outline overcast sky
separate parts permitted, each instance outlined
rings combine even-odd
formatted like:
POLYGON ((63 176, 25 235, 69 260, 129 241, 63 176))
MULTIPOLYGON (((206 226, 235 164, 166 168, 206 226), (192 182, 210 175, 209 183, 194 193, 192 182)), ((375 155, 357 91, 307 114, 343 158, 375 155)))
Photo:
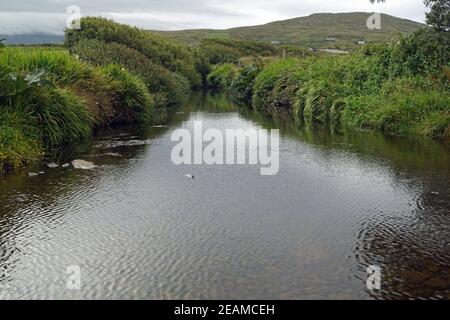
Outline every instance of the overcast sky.
POLYGON ((217 29, 260 24, 322 12, 381 12, 408 19, 423 22, 425 9, 422 0, 387 0, 387 3, 371 5, 368 0, 337 0, 333 1, 315 0, 162 0, 26 0, 0 0, 0 34, 16 34, 40 32, 56 34, 61 34, 65 26, 67 18, 66 10, 71 5, 77 5, 81 10, 82 15, 102 16, 112 18, 116 21, 129 24, 148 29, 167 30, 176 30, 190 28, 217 28, 217 29))

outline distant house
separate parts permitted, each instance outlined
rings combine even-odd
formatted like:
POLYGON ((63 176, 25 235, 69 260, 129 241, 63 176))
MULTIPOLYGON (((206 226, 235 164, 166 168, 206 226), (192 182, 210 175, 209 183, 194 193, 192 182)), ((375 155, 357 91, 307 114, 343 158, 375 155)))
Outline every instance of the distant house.
POLYGON ((279 41, 271 41, 271 44, 274 45, 279 45, 282 43, 279 41))

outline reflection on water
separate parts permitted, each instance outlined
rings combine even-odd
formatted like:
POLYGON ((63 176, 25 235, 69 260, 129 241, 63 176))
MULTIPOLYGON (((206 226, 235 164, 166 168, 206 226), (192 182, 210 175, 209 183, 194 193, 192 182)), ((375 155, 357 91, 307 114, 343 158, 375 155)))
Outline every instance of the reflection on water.
POLYGON ((265 117, 235 106, 222 95, 198 94, 179 112, 173 115, 168 127, 109 131, 101 133, 96 139, 59 153, 52 161, 63 163, 79 158, 94 162, 100 166, 87 172, 66 168, 49 169, 42 165, 30 170, 44 173, 30 178, 26 173, 12 174, 0 179, 0 298, 52 298, 223 299, 254 299, 373 298, 377 299, 450 298, 450 215, 450 153, 448 148, 436 142, 387 137, 373 133, 351 133, 300 125, 279 117, 265 117), (279 128, 282 135, 280 143, 280 173, 275 176, 260 176, 258 166, 174 166, 169 159, 174 144, 170 141, 171 131, 181 127, 192 129, 194 120, 203 120, 205 128, 279 128), (366 289, 366 270, 369 265, 379 265, 382 271, 382 290, 372 292, 366 289), (82 273, 82 290, 68 291, 66 268, 73 265, 80 266, 82 273), (195 175, 195 180, 185 178, 186 173, 195 175))

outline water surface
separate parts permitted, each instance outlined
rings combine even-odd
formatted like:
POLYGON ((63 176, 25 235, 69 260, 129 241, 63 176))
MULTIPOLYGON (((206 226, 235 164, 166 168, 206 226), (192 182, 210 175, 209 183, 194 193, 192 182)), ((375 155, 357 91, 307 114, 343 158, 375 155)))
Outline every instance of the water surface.
POLYGON ((100 133, 98 137, 58 155, 54 160, 61 164, 76 159, 92 161, 99 165, 95 170, 80 171, 69 168, 49 169, 42 165, 29 170, 43 173, 31 178, 26 172, 9 174, 0 180, 0 298, 137 299, 367 299, 450 298, 450 153, 448 148, 437 142, 388 137, 373 133, 348 133, 299 125, 280 117, 264 117, 237 107, 222 95, 197 94, 175 115, 168 126, 143 130, 112 130, 100 133), (174 166, 170 158, 172 148, 171 133, 178 128, 193 129, 193 120, 202 120, 205 128, 227 129, 232 128, 277 128, 281 129, 280 172, 275 176, 260 176, 260 166, 174 166), (368 291, 366 269, 377 264, 382 269, 382 290, 368 291), (82 289, 73 291, 67 289, 67 267, 74 265, 81 267, 82 289), (196 179, 187 179, 186 174, 193 174, 196 179))

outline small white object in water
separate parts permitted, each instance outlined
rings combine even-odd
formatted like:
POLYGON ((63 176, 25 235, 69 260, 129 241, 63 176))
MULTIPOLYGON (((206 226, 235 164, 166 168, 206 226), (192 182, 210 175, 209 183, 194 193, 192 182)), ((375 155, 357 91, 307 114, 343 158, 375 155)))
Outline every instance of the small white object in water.
POLYGON ((71 166, 69 165, 71 164, 67 163, 63 165, 62 164, 62 168, 67 168, 71 166))
POLYGON ((39 174, 45 174, 45 172, 44 171, 40 171, 39 174))
POLYGON ((164 128, 168 126, 166 125, 157 125, 153 126, 153 128, 164 128))
POLYGON ((48 163, 47 166, 49 168, 55 168, 59 167, 59 165, 55 163, 48 163))
POLYGON ((431 194, 435 195, 439 195, 439 192, 432 191, 431 194))
POLYGON ((38 176, 38 173, 30 172, 28 174, 29 177, 33 177, 38 176))
POLYGON ((72 165, 75 169, 90 170, 96 167, 97 166, 93 163, 88 161, 82 160, 74 160, 73 162, 72 160, 72 165))
POLYGON ((101 155, 103 156, 118 157, 122 157, 122 155, 118 153, 114 153, 110 152, 112 153, 105 153, 101 155))
POLYGON ((184 176, 190 179, 195 179, 195 177, 194 176, 190 174, 187 174, 184 176))

